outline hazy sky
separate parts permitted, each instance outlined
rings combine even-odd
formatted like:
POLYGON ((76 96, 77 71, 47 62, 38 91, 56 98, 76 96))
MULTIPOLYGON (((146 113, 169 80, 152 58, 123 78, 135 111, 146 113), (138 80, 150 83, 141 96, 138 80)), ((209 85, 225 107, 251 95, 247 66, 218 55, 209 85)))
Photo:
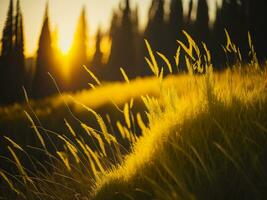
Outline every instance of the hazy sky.
MULTIPOLYGON (((94 35, 97 29, 99 24, 100 24, 103 30, 107 30, 109 26, 112 14, 112 9, 118 7, 118 3, 123 0, 49 0, 49 13, 52 25, 52 28, 58 27, 59 40, 60 46, 69 46, 71 43, 73 35, 80 12, 83 5, 85 5, 87 10, 88 30, 90 36, 94 35)), ((24 17, 25 37, 26 46, 25 50, 26 55, 32 55, 35 53, 40 32, 41 29, 46 0, 21 0, 21 4, 22 12, 24 17)), ((148 10, 152 0, 131 0, 131 6, 138 5, 139 7, 139 15, 142 26, 146 23, 148 10)), ((2 32, 3 28, 6 18, 9 0, 0 0, 0 37, 2 37, 2 32)), ((210 6, 214 7, 215 0, 210 0, 210 6)), ((189 1, 190 0, 186 0, 185 3, 189 1)), ((15 5, 16 0, 14 0, 15 5)))

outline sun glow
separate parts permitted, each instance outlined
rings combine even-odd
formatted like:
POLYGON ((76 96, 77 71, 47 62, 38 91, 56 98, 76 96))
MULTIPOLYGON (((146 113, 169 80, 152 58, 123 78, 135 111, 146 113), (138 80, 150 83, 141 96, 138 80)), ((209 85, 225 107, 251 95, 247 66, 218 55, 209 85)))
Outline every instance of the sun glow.
POLYGON ((108 36, 104 36, 102 39, 101 44, 101 48, 100 46, 102 53, 103 51, 103 56, 102 61, 103 63, 107 63, 109 58, 111 46, 111 41, 109 37, 108 36))
POLYGON ((65 38, 61 38, 59 42, 59 48, 61 52, 63 55, 67 55, 69 52, 71 45, 71 40, 69 40, 65 38))

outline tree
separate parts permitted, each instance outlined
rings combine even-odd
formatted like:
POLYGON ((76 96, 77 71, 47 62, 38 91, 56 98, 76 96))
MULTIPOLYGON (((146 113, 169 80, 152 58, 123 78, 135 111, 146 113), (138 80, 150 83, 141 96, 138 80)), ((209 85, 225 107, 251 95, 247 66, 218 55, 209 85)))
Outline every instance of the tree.
POLYGON ((1 62, 0 70, 1 78, 0 86, 2 97, 0 101, 2 101, 0 103, 7 103, 10 101, 11 97, 11 92, 8 87, 8 84, 12 83, 10 82, 9 82, 11 67, 12 69, 13 55, 13 5, 13 0, 10 0, 10 2, 8 10, 7 17, 3 31, 2 39, 1 62))
POLYGON ((102 64, 103 53, 101 49, 101 45, 102 35, 100 28, 99 27, 96 37, 95 51, 92 62, 91 63, 91 69, 94 73, 98 75, 99 74, 100 74, 102 70, 103 72, 103 62, 102 64))
POLYGON ((35 70, 35 74, 33 82, 32 91, 32 97, 35 98, 41 98, 49 96, 55 93, 56 89, 53 83, 53 82, 48 75, 48 73, 54 74, 54 55, 52 46, 52 42, 48 12, 48 3, 46 6, 43 23, 38 46, 37 54, 37 58, 35 70))
MULTIPOLYGON (((185 23, 184 21, 184 17, 182 0, 171 0, 170 9, 169 19, 168 24, 169 36, 170 40, 169 43, 168 54, 169 58, 173 57, 175 54, 177 50, 177 46, 178 46, 176 41, 177 39, 181 40, 182 36, 182 31, 184 28, 185 23)), ((173 66, 175 66, 174 60, 172 59, 173 60, 172 65, 173 66)), ((175 70, 174 68, 173 71, 175 70)))
POLYGON ((120 7, 119 13, 114 13, 110 31, 111 41, 112 39, 112 44, 110 56, 108 64, 112 77, 109 77, 114 80, 123 79, 120 72, 120 68, 123 67, 128 74, 130 78, 135 77, 137 74, 138 69, 136 68, 137 60, 137 45, 135 44, 136 38, 137 31, 138 27, 136 27, 138 21, 137 17, 131 9, 129 0, 125 0, 124 7, 120 7))
POLYGON ((197 38, 197 41, 207 41, 207 40, 209 37, 209 10, 207 2, 207 0, 198 0, 197 8, 197 12, 195 24, 195 34, 197 38))
POLYGON ((88 77, 89 77, 83 66, 88 64, 87 53, 87 29, 86 12, 85 7, 83 7, 81 12, 77 26, 72 44, 72 46, 70 52, 70 62, 72 78, 72 84, 70 89, 73 90, 79 90, 87 87, 88 83, 88 77))
POLYGON ((216 65, 222 64, 225 66, 226 61, 229 65, 233 65, 236 61, 236 55, 232 55, 228 54, 227 59, 223 50, 220 45, 226 45, 226 40, 225 29, 227 30, 230 36, 233 43, 239 48, 244 60, 248 54, 247 41, 248 41, 247 37, 247 33, 249 29, 248 10, 248 6, 245 0, 240 1, 234 0, 223 0, 220 9, 217 5, 217 13, 215 22, 213 28, 213 47, 215 50, 215 57, 216 65))
POLYGON ((120 44, 121 44, 120 54, 121 56, 120 58, 121 62, 115 67, 123 67, 130 77, 135 77, 136 73, 136 54, 135 37, 134 33, 135 29, 134 25, 132 12, 130 6, 129 0, 125 0, 125 6, 123 10, 122 18, 121 23, 121 31, 120 36, 121 34, 121 40, 120 44))
POLYGON ((142 67, 144 62, 143 62, 144 60, 142 52, 143 43, 144 43, 143 35, 141 33, 140 35, 139 18, 139 8, 136 4, 136 6, 132 13, 133 26, 134 40, 135 48, 136 64, 135 69, 134 69, 136 73, 133 75, 137 76, 141 76, 143 71, 143 67, 142 67))
POLYGON ((8 64, 11 60, 13 53, 13 0, 10 0, 10 2, 7 17, 3 31, 2 42, 1 58, 3 63, 6 64, 8 64))
POLYGON ((187 18, 187 22, 188 24, 191 23, 192 17, 193 4, 193 0, 190 0, 189 4, 189 8, 187 18))
POLYGON ((14 70, 12 74, 16 75, 16 78, 14 84, 14 91, 15 99, 19 100, 23 98, 22 87, 24 85, 25 73, 25 64, 24 45, 24 35, 23 22, 23 18, 20 7, 20 2, 21 1, 17 0, 16 12, 15 21, 15 26, 14 30, 15 30, 14 34, 15 38, 14 51, 14 70))
POLYGON ((7 18, 3 33, 2 42, 1 62, 0 71, 1 75, 2 75, 1 79, 1 83, 0 89, 3 96, 1 99, 2 103, 11 103, 21 101, 23 98, 23 94, 22 89, 24 82, 25 68, 24 43, 23 26, 23 22, 22 15, 20 7, 20 2, 21 1, 17 0, 16 11, 15 18, 13 15, 13 1, 11 0, 9 6, 7 18))
POLYGON ((118 11, 114 10, 111 22, 111 28, 110 26, 109 36, 111 39, 112 44, 111 47, 110 54, 108 62, 108 66, 107 73, 105 76, 106 79, 112 79, 112 77, 117 76, 119 75, 115 75, 114 70, 111 69, 116 66, 118 62, 119 57, 120 43, 120 36, 119 32, 120 26, 118 11))
POLYGON ((249 28, 251 32, 256 51, 260 61, 263 61, 267 59, 267 42, 266 38, 267 32, 267 22, 266 24, 267 14, 266 10, 267 8, 267 1, 265 0, 256 0, 258 1, 252 0, 248 0, 249 14, 249 28))
MULTIPOLYGON (((168 54, 168 51, 170 40, 168 36, 167 24, 165 20, 165 14, 164 7, 165 1, 163 0, 153 0, 148 14, 148 21, 144 34, 144 38, 147 39, 151 46, 153 50, 158 51, 166 55, 168 54)), ((145 45, 143 45, 143 57, 148 56, 148 54, 147 49, 145 45)), ((145 75, 151 74, 151 71, 147 68, 149 67, 144 67, 144 71, 145 75)), ((160 64, 163 64, 163 62, 159 61, 160 64)))
POLYGON ((170 9, 169 22, 169 26, 170 30, 173 35, 174 38, 177 38, 177 36, 183 28, 184 26, 184 22, 183 7, 182 0, 171 0, 170 9))
POLYGON ((151 6, 149 13, 149 20, 147 26, 145 30, 144 37, 149 40, 150 43, 154 50, 162 51, 166 53, 166 47, 168 43, 168 39, 166 36, 166 24, 164 18, 165 14, 164 9, 164 5, 165 1, 163 0, 153 0, 151 6))

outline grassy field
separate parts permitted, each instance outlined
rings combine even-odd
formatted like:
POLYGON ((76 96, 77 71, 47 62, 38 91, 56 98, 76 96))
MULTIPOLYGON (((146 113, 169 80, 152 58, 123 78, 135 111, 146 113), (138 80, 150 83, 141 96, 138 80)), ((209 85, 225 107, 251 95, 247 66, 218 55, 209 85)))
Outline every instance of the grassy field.
POLYGON ((265 170, 267 166, 266 155, 267 129, 266 125, 267 115, 267 100, 266 95, 267 89, 266 74, 248 74, 234 73, 229 71, 222 74, 215 74, 211 85, 207 84, 205 77, 187 77, 185 83, 181 78, 178 85, 182 85, 183 90, 179 91, 175 85, 172 89, 163 90, 161 97, 157 100, 148 102, 149 118, 149 126, 144 130, 143 135, 135 145, 132 153, 127 156, 123 164, 100 178, 96 185, 95 199, 264 199, 266 195, 267 184, 266 180, 267 176, 265 170))
MULTIPOLYGON (((146 58, 151 70, 155 74, 155 78, 139 79, 128 82, 127 75, 123 73, 126 83, 102 84, 94 89, 76 94, 64 94, 38 102, 28 102, 24 105, 17 105, 0 109, 1 127, 1 168, 0 172, 1 182, 1 198, 6 199, 86 199, 105 200, 136 199, 140 200, 167 199, 265 199, 267 194, 267 163, 266 159, 267 155, 267 73, 265 67, 260 68, 251 47, 252 62, 244 66, 240 61, 224 72, 213 72, 210 53, 203 43, 203 54, 191 38, 187 35, 189 47, 182 43, 180 45, 186 54, 185 61, 189 74, 165 76, 165 70, 172 74, 170 63, 162 54, 160 56, 167 66, 163 68, 159 67, 153 52, 147 42, 150 58, 146 58)), ((225 50, 234 51, 235 47, 229 40, 225 50)), ((178 67, 179 61, 176 54, 175 60, 178 67)))

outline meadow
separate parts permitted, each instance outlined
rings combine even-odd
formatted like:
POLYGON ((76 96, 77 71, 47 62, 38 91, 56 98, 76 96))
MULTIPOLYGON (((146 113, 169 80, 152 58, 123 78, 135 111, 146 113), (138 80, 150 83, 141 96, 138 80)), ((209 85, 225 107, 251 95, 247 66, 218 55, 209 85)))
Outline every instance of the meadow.
POLYGON ((185 64, 188 70, 188 74, 172 75, 172 68, 168 59, 159 53, 157 58, 147 41, 146 43, 150 57, 145 59, 155 76, 151 78, 142 78, 130 81, 122 69, 122 74, 126 83, 102 83, 88 71, 95 81, 91 90, 73 94, 63 94, 37 102, 29 101, 25 92, 26 105, 16 105, 0 109, 1 123, 1 143, 1 151, 5 153, 1 157, 1 168, 0 175, 2 179, 1 195, 3 199, 94 199, 98 200, 143 199, 265 199, 267 190, 266 175, 267 109, 267 74, 265 65, 258 62, 249 36, 251 61, 244 65, 237 49, 226 32, 227 38, 226 52, 234 54, 237 62, 224 72, 214 72, 210 53, 204 43, 197 45, 189 35, 184 32, 188 40, 188 45, 178 41, 180 46, 175 57, 175 64, 179 67, 179 51, 185 51, 185 64), (167 65, 162 67, 158 64, 158 57, 167 65))

